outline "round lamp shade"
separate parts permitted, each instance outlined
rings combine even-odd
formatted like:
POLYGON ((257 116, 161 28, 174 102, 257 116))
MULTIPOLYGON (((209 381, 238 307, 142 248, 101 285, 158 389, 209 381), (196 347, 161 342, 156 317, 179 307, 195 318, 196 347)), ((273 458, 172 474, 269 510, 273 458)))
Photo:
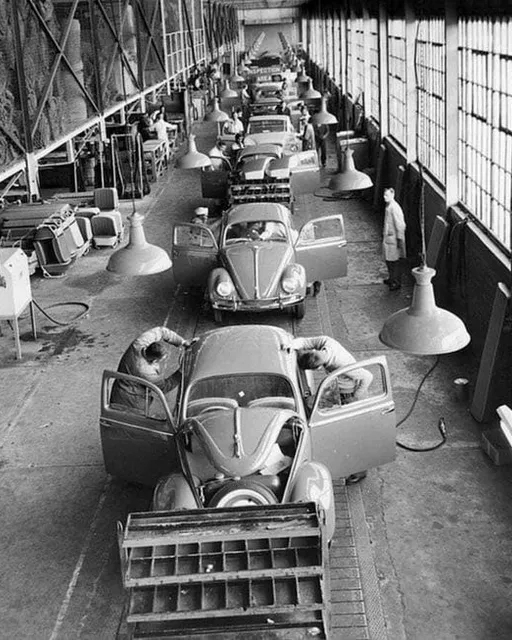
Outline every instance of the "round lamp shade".
POLYGON ((195 142, 195 136, 190 133, 188 140, 188 149, 186 154, 177 159, 176 166, 180 169, 193 169, 211 166, 210 158, 206 155, 198 151, 195 142))
POLYGON ((296 77, 295 82, 300 84, 304 83, 308 83, 311 79, 305 72, 304 68, 302 65, 298 74, 296 77))
POLYGON ((226 79, 224 82, 224 88, 219 94, 221 99, 231 98, 235 98, 239 96, 237 91, 230 88, 229 81, 226 79))
POLYGON ((343 171, 334 175, 329 182, 328 188, 337 193, 352 191, 362 190, 372 187, 373 183, 370 177, 366 173, 356 170, 353 158, 354 149, 347 147, 344 152, 345 163, 343 171))
POLYGON ((470 337, 463 322, 455 315, 448 311, 436 306, 431 280, 435 274, 435 270, 428 267, 422 266, 412 270, 415 281, 412 303, 410 307, 399 311, 391 315, 386 321, 380 333, 379 338, 385 345, 403 352, 415 355, 437 355, 455 352, 465 347, 470 341, 470 337))
POLYGON ((308 77, 307 85, 306 89, 300 94, 300 98, 304 100, 312 100, 321 98, 322 94, 318 91, 314 89, 312 83, 312 79, 308 77))
POLYGON ((169 256, 165 250, 157 246, 150 244, 146 241, 143 226, 143 217, 135 212, 128 217, 130 228, 130 235, 128 244, 111 255, 107 267, 108 271, 122 275, 136 276, 145 275, 151 275, 165 271, 171 268, 172 262, 169 256))
POLYGON ((220 109, 219 102, 218 98, 214 98, 213 102, 213 106, 212 110, 205 115, 204 120, 208 122, 224 122, 230 119, 228 114, 220 109))
POLYGON ((337 118, 332 114, 327 111, 327 98, 324 94, 321 100, 321 104, 320 111, 312 115, 312 124, 316 126, 325 125, 333 125, 338 123, 337 118))

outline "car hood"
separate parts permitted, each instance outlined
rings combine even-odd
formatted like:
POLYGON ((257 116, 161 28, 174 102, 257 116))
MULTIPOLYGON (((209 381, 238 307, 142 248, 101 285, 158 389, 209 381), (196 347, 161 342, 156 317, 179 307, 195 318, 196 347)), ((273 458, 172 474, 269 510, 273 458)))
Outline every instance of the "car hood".
POLYGON ((191 420, 191 429, 198 444, 211 464, 219 471, 228 476, 245 476, 261 470, 265 465, 275 444, 285 422, 297 414, 291 410, 261 407, 248 407, 230 410, 220 409, 191 420))
POLYGON ((243 168, 240 172, 240 176, 244 181, 263 180, 265 176, 265 170, 271 160, 268 158, 256 158, 254 159, 249 159, 244 162, 243 168))
POLYGON ((283 270, 291 259, 292 250, 287 243, 280 241, 254 241, 227 247, 224 252, 224 259, 228 270, 233 280, 238 293, 242 299, 264 299, 273 296, 283 270))

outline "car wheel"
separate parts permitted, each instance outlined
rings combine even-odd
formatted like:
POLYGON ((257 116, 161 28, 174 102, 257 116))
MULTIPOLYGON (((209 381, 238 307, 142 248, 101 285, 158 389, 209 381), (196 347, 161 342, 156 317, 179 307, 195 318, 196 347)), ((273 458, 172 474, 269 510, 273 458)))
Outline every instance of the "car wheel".
POLYGON ((268 488, 254 481, 248 480, 241 480, 239 481, 230 481, 223 485, 213 496, 208 506, 220 508, 223 507, 239 507, 244 506, 276 504, 278 501, 276 495, 268 488))
POLYGON ((305 302, 303 301, 294 306, 294 314, 297 320, 298 318, 299 320, 303 318, 305 314, 305 302))
POLYGON ((218 324, 222 324, 222 311, 218 309, 213 309, 214 321, 218 324))

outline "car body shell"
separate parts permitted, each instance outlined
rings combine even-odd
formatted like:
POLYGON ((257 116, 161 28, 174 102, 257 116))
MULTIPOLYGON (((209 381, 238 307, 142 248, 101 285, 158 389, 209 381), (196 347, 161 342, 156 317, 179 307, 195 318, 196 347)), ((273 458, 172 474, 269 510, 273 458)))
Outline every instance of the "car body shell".
POLYGON ((179 223, 174 226, 172 252, 174 276, 176 282, 186 287, 207 285, 209 299, 213 309, 220 311, 261 311, 294 307, 297 313, 303 312, 301 306, 306 296, 307 285, 314 282, 346 275, 347 265, 347 249, 342 214, 319 218, 306 223, 299 232, 294 229, 289 209, 281 204, 270 202, 234 205, 223 216, 218 236, 205 226, 188 223, 179 223), (230 231, 249 227, 255 223, 262 223, 268 228, 274 226, 276 234, 266 238, 229 238, 230 231), (296 282, 296 288, 292 290, 284 285, 287 277, 296 282), (230 290, 228 295, 219 295, 220 288, 230 290), (219 287, 221 281, 228 284, 219 287))
POLYGON ((207 332, 185 353, 182 364, 182 380, 174 413, 159 389, 149 382, 112 371, 105 371, 102 379, 100 429, 106 471, 127 481, 155 487, 154 505, 156 509, 185 509, 219 505, 218 496, 248 499, 255 495, 277 502, 314 501, 325 511, 329 538, 334 532, 334 506, 332 478, 341 477, 392 461, 395 456, 395 415, 389 373, 384 355, 331 372, 315 389, 314 384, 298 367, 295 351, 290 348, 292 336, 282 329, 266 325, 240 325, 207 332), (372 367, 379 382, 375 392, 365 399, 327 409, 322 403, 334 381, 360 366, 372 367), (142 415, 129 408, 110 404, 110 390, 114 379, 123 377, 139 383, 155 399, 142 415), (158 418, 149 415, 156 404, 160 412, 158 418))
POLYGON ((267 115, 254 115, 249 118, 245 140, 245 145, 272 143, 283 147, 283 154, 290 154, 301 150, 301 141, 298 133, 294 127, 289 116, 277 114, 269 114, 267 115))

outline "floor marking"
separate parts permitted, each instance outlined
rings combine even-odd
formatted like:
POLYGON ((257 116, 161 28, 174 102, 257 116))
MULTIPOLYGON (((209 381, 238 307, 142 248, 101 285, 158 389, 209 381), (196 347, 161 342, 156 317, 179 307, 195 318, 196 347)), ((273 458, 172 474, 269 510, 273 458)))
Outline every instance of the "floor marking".
POLYGON ((65 596, 61 605, 57 619, 49 640, 56 640, 63 623, 76 586, 78 581, 83 564, 86 556, 89 551, 98 520, 109 490, 111 482, 110 475, 105 482, 103 489, 90 526, 79 557, 77 562, 65 596))

